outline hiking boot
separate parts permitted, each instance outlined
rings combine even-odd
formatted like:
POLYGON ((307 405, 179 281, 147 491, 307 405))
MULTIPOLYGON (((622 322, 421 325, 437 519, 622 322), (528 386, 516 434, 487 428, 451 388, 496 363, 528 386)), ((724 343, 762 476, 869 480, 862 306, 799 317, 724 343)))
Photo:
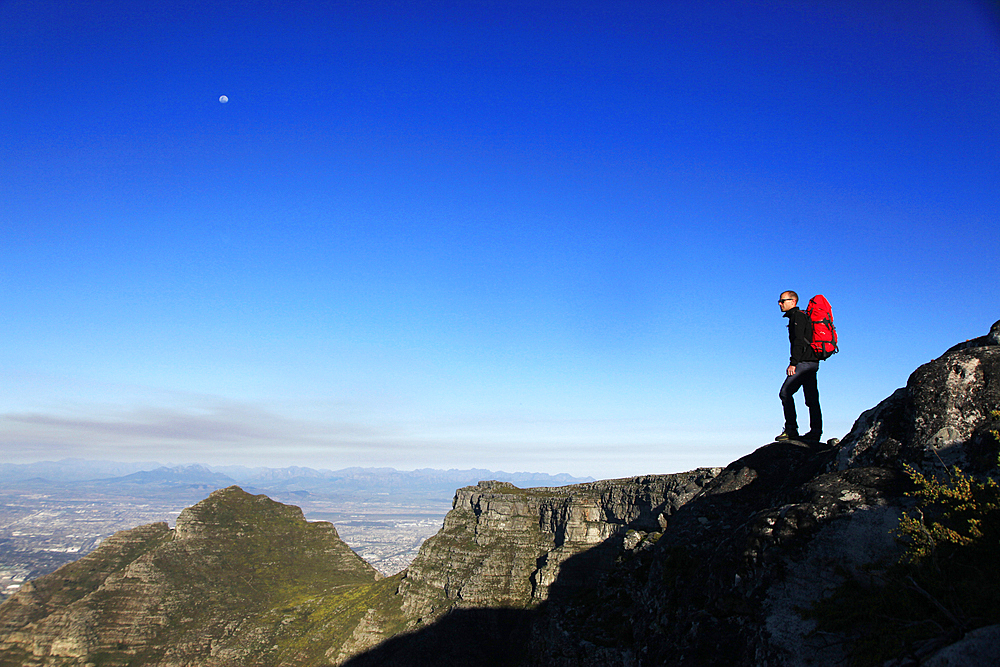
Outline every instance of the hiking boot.
POLYGON ((797 440, 800 439, 799 434, 795 433, 782 432, 781 434, 775 437, 775 441, 797 440))
POLYGON ((821 433, 816 433, 810 432, 800 437, 801 441, 802 440, 813 442, 819 442, 821 439, 821 433))

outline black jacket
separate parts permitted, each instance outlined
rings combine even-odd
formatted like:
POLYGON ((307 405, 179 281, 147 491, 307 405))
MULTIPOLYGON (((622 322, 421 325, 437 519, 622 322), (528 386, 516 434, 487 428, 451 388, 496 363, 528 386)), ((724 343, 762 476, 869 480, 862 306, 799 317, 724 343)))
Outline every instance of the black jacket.
POLYGON ((785 312, 784 317, 788 318, 788 328, 790 344, 790 365, 794 366, 801 362, 812 361, 820 361, 811 346, 812 332, 812 323, 807 314, 796 306, 785 312))

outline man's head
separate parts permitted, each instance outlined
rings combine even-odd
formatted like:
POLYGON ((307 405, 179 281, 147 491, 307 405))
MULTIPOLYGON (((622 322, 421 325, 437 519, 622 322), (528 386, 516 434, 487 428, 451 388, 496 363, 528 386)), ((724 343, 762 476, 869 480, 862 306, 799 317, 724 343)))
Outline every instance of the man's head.
POLYGON ((784 291, 779 297, 779 306, 782 312, 787 312, 792 308, 797 306, 798 296, 796 292, 792 291, 784 291))

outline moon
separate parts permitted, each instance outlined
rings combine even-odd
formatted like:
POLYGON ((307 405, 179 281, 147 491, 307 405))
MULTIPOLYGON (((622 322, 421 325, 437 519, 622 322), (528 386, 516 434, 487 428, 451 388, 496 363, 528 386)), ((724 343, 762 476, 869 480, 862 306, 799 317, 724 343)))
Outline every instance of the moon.
POLYGON ((228 102, 229 98, 225 95, 223 95, 219 97, 219 102, 224 104, 228 102))

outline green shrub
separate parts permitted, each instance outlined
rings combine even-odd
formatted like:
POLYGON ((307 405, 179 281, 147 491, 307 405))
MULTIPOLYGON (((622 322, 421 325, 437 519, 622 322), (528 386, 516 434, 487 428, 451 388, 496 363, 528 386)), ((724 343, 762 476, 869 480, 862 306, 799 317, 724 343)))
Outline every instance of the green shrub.
POLYGON ((906 472, 917 488, 908 494, 918 499, 917 508, 902 517, 896 533, 909 545, 903 557, 906 562, 915 564, 933 555, 943 545, 972 548, 983 543, 987 535, 996 536, 1000 505, 1000 486, 991 478, 982 483, 967 475, 956 466, 949 473, 946 483, 932 477, 928 477, 906 464, 906 472))

